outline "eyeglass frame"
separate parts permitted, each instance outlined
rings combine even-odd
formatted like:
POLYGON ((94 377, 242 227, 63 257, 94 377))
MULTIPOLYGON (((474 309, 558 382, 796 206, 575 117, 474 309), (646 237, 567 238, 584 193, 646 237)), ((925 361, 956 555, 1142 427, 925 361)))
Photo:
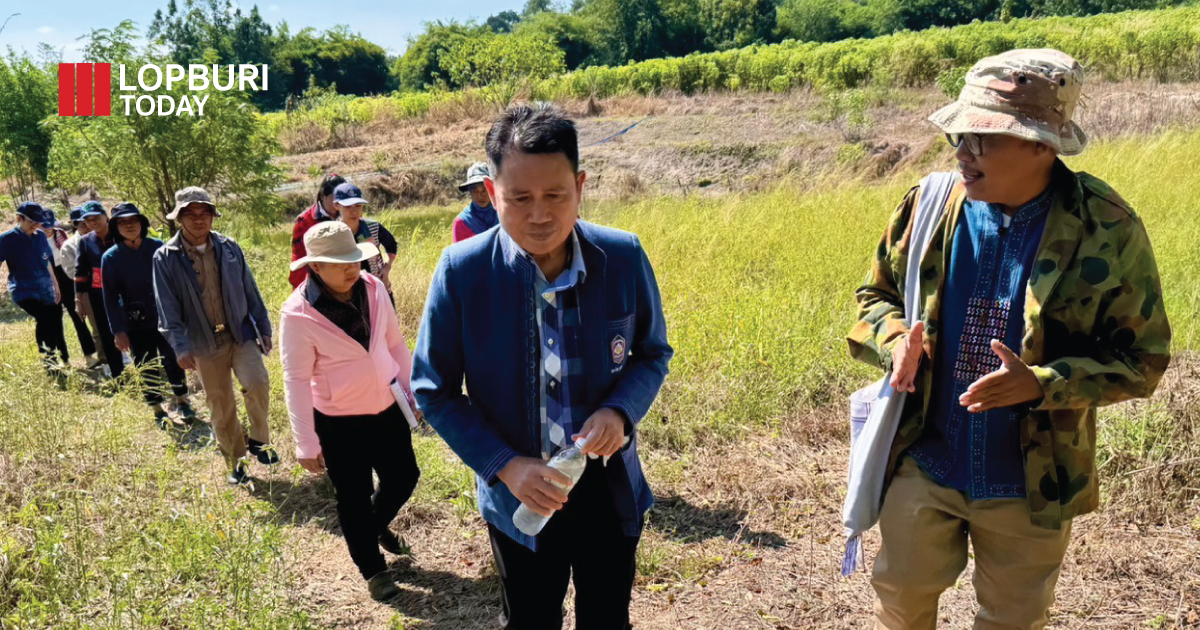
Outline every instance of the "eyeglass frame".
POLYGON ((958 133, 956 134, 946 133, 945 136, 949 144, 957 150, 965 141, 967 151, 974 156, 979 157, 983 155, 984 144, 983 142, 984 134, 972 133, 958 133))

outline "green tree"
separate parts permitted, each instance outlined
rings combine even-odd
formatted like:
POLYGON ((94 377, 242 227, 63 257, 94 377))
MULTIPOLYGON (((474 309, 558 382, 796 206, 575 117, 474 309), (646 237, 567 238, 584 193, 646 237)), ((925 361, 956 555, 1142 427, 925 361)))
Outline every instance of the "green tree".
POLYGON ((514 11, 509 10, 490 16, 486 21, 484 26, 494 33, 508 33, 512 32, 517 24, 522 20, 522 16, 514 11))
POLYGON ((351 32, 344 26, 338 26, 329 30, 319 39, 315 56, 309 59, 309 68, 315 84, 322 87, 335 86, 340 94, 361 95, 378 94, 392 91, 395 87, 389 69, 386 51, 379 46, 366 40, 359 35, 351 32))
POLYGON ((550 41, 543 39, 493 34, 468 38, 460 45, 446 51, 441 55, 440 64, 448 72, 450 84, 457 87, 472 87, 485 88, 484 93, 499 109, 506 108, 521 90, 528 86, 529 81, 545 79, 565 71, 564 52, 550 41))
POLYGON ((448 85, 448 75, 439 63, 442 53, 464 43, 468 40, 488 32, 485 27, 471 23, 462 24, 453 21, 446 23, 439 21, 426 24, 424 32, 415 37, 410 37, 406 51, 393 65, 392 72, 401 90, 422 90, 431 87, 448 85))
POLYGON ((581 11, 595 18, 599 37, 602 42, 601 61, 610 65, 619 65, 627 62, 656 58, 663 56, 669 34, 667 21, 660 0, 591 0, 582 7, 581 11))
POLYGON ((995 17, 999 11, 1000 0, 891 0, 899 4, 899 11, 903 21, 903 27, 912 30, 921 30, 934 26, 950 26, 968 23, 976 19, 986 20, 995 17))
POLYGON ((553 10, 552 0, 527 0, 527 1, 522 12, 522 17, 527 18, 540 13, 549 12, 553 10))
POLYGON ((681 57, 697 51, 710 51, 716 48, 709 42, 708 27, 703 18, 702 9, 702 0, 660 0, 667 33, 663 52, 669 56, 681 57))
POLYGON ((596 29, 589 18, 578 14, 544 11, 535 14, 523 20, 514 31, 514 36, 538 39, 552 42, 563 52, 565 64, 568 69, 574 69, 597 62, 598 48, 596 37, 596 29))
POLYGON ((164 47, 170 60, 179 64, 197 63, 207 58, 210 50, 219 64, 268 64, 271 77, 268 91, 254 94, 251 100, 262 109, 275 109, 281 107, 285 101, 290 80, 286 67, 280 67, 276 58, 276 50, 281 42, 255 5, 247 15, 226 0, 184 0, 182 7, 174 0, 169 0, 165 11, 157 10, 147 32, 148 38, 164 47))
POLYGON ((40 66, 27 56, 18 56, 10 49, 7 59, 0 57, 0 174, 8 181, 10 192, 17 198, 28 198, 37 182, 47 180, 51 138, 42 121, 55 113, 57 105, 56 77, 48 69, 40 66))
POLYGON ((776 29, 776 16, 777 4, 776 0, 700 0, 699 5, 700 22, 705 25, 707 46, 713 49, 719 50, 744 47, 751 44, 771 43, 776 29))
MULTIPOLYGON (((190 92, 185 82, 169 91, 163 87, 152 95, 169 95, 178 100, 187 97, 207 97, 203 116, 124 115, 122 106, 114 102, 114 115, 106 117, 51 117, 48 125, 52 140, 49 162, 50 182, 64 188, 90 183, 105 194, 134 202, 163 221, 173 206, 174 191, 190 185, 204 186, 225 201, 253 211, 272 212, 277 204, 271 192, 280 180, 280 172, 270 159, 278 150, 276 139, 243 92, 234 90, 222 92, 212 87, 204 92, 190 92)), ((93 31, 84 52, 86 61, 109 61, 133 66, 168 63, 168 59, 157 57, 150 48, 138 52, 133 45, 137 35, 129 21, 115 29, 93 31)), ((211 53, 204 61, 213 64, 215 55, 211 53)))
POLYGON ((852 37, 869 36, 872 30, 868 23, 867 16, 869 9, 851 0, 785 0, 777 9, 777 27, 779 36, 803 41, 822 42, 830 42, 852 37))

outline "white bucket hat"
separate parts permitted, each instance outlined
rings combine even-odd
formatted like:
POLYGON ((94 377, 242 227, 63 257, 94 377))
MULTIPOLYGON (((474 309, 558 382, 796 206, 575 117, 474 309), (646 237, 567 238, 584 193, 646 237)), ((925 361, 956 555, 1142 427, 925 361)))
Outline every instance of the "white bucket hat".
POLYGON ((947 134, 999 134, 1013 136, 1048 145, 1061 155, 1071 156, 1080 154, 1088 144, 1088 137, 1073 119, 1082 89, 1084 70, 1078 62, 1067 54, 1051 49, 1019 49, 979 60, 967 74, 964 87, 957 101, 933 114, 929 120, 947 134))
POLYGON ((289 268, 294 272, 312 262, 335 263, 359 263, 379 255, 379 249, 372 243, 356 243, 352 232, 346 224, 336 221, 325 221, 312 226, 303 236, 307 255, 291 263, 289 268))

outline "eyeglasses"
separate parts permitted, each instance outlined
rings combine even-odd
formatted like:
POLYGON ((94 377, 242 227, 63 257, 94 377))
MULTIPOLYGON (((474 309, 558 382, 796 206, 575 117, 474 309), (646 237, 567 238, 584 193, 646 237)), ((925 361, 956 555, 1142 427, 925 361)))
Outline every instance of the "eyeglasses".
POLYGON ((977 157, 983 155, 983 135, 975 133, 951 134, 946 134, 947 140, 952 147, 957 149, 965 143, 966 148, 968 152, 977 157))

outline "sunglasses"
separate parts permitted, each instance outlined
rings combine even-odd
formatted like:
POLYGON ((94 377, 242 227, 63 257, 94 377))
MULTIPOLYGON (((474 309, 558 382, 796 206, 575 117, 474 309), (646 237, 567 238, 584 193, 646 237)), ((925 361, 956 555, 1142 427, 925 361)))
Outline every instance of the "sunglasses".
POLYGON ((952 147, 957 149, 965 144, 967 151, 977 157, 983 155, 983 135, 974 133, 952 134, 947 133, 946 136, 947 140, 952 147))

